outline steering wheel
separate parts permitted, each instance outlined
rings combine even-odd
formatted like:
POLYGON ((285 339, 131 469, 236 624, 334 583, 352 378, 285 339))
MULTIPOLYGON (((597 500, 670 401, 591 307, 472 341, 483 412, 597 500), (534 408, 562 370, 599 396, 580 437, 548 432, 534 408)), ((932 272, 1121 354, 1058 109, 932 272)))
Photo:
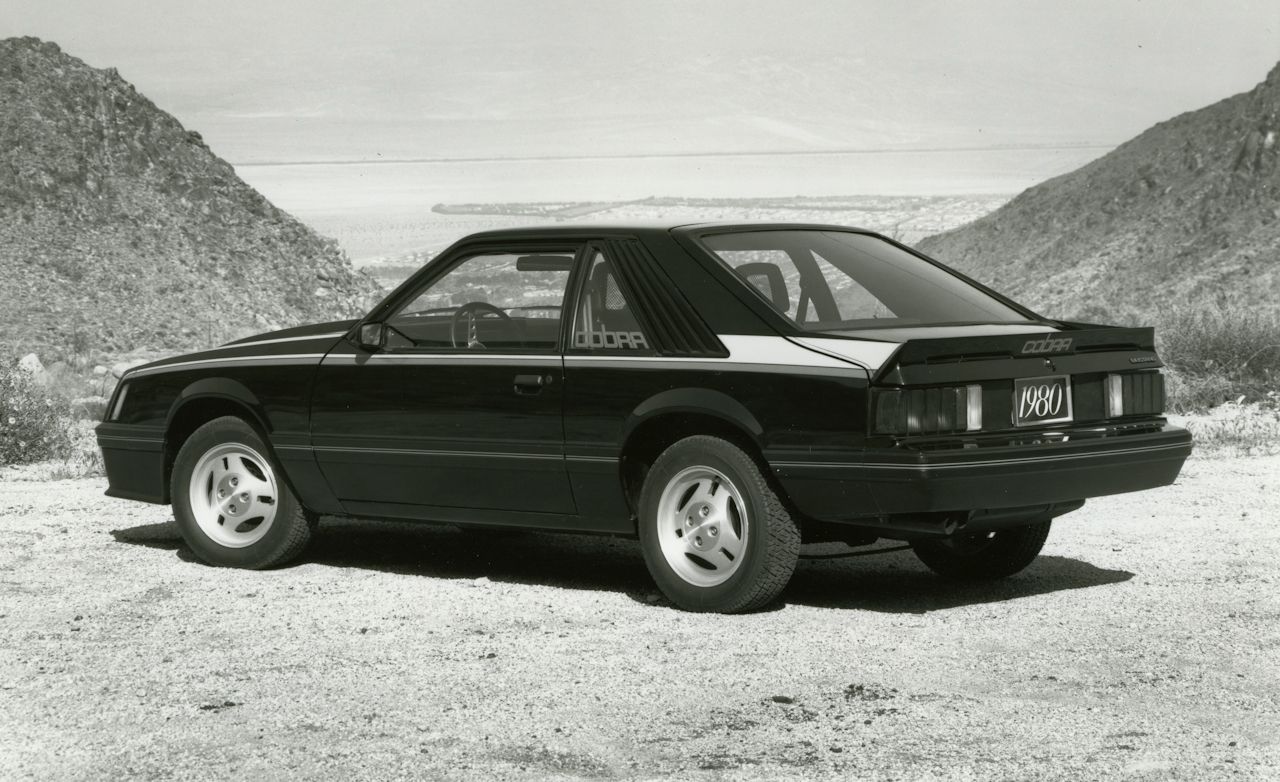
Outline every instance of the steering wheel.
POLYGON ((465 304, 457 308, 452 318, 450 328, 451 347, 482 348, 486 347, 477 339, 477 323, 484 314, 497 314, 502 320, 510 322, 511 318, 505 311, 493 305, 483 301, 473 301, 465 304), (466 320, 465 339, 460 343, 458 332, 458 327, 466 320))

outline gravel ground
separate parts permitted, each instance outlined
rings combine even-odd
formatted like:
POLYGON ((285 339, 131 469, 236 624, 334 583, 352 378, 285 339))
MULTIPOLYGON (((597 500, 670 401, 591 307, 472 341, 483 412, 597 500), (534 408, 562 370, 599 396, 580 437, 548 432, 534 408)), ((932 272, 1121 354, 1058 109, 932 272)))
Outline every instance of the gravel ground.
POLYGON ((657 599, 633 542, 533 534, 485 537, 444 527, 328 521, 302 565, 267 573, 216 570, 194 562, 181 544, 168 509, 104 498, 102 480, 0 483, 0 773, 3 779, 276 777, 497 779, 570 778, 1204 779, 1280 778, 1280 491, 1280 457, 1193 459, 1173 488, 1091 502, 1056 525, 1041 559, 1023 574, 994 585, 956 586, 935 578, 907 553, 802 563, 780 606, 756 615, 728 617, 682 614, 657 599))

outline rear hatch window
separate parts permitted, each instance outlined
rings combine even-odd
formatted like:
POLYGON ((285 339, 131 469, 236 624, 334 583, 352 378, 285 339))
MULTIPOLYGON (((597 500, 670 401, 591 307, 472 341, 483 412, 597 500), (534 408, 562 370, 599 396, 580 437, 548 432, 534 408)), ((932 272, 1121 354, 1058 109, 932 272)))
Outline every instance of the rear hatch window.
POLYGON ((851 331, 921 325, 986 323, 1030 323, 1031 313, 1017 310, 938 265, 910 253, 878 237, 850 231, 820 230, 767 230, 706 235, 700 241, 736 273, 738 277, 788 320, 806 331, 848 336, 851 331))

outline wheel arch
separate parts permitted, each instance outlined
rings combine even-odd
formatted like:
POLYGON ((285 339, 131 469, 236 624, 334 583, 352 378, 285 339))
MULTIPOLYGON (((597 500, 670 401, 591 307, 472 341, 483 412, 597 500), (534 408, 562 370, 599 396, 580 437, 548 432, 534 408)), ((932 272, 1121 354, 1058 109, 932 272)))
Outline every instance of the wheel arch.
MULTIPOLYGON (((166 418, 164 440, 164 467, 163 484, 167 496, 175 458, 183 444, 197 428, 210 421, 223 416, 234 416, 242 419, 256 430, 270 449, 268 434, 272 429, 256 395, 240 382, 227 378, 205 378, 192 383, 182 390, 172 404, 166 418)), ((165 496, 164 501, 168 502, 172 498, 165 496)))
POLYGON ((722 392, 701 388, 676 388, 656 394, 637 406, 625 424, 619 463, 619 477, 624 498, 633 517, 637 514, 639 493, 649 469, 660 454, 676 441, 692 435, 709 435, 721 437, 741 447, 759 463, 766 476, 772 477, 763 456, 762 440, 765 432, 756 416, 739 401, 722 392))

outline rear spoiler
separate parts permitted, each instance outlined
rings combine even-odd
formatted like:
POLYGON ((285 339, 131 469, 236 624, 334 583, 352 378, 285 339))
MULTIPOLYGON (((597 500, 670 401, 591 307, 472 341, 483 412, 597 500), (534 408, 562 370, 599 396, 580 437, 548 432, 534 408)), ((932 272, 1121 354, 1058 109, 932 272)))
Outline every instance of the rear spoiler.
POLYGON ((1042 375, 1057 372, 1068 373, 1117 371, 1121 369, 1145 369, 1163 366, 1155 354, 1154 328, 1090 327, 1024 334, 908 340, 885 362, 876 378, 877 382, 895 385, 906 385, 1042 375))

